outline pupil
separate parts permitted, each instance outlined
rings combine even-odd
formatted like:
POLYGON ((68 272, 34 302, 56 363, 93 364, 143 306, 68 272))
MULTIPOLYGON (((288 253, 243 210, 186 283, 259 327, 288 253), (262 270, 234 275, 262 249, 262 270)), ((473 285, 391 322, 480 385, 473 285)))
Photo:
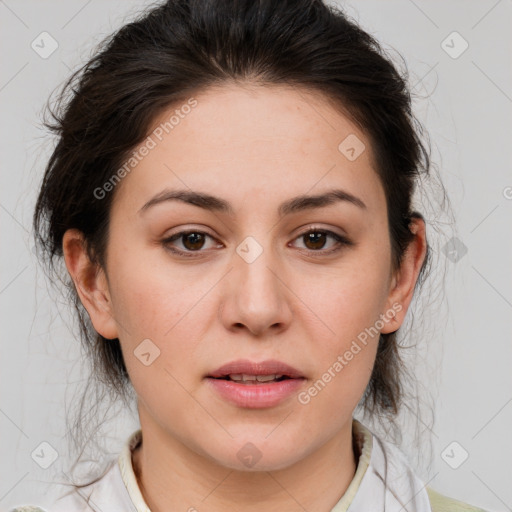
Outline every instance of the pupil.
POLYGON ((314 245, 312 248, 318 249, 323 247, 325 240, 322 239, 325 235, 324 233, 317 233, 319 232, 313 233, 313 232, 306 235, 307 239, 306 246, 308 242, 312 242, 314 245), (319 237, 321 240, 322 238, 321 242, 318 246, 318 241, 319 237))
POLYGON ((184 242, 185 247, 192 250, 195 249, 200 249, 202 246, 202 242, 204 242, 204 239, 202 239, 202 235, 199 233, 189 233, 184 236, 185 241, 184 242), (199 240, 199 246, 198 244, 197 246, 198 242, 199 240), (188 242, 192 242, 191 244, 188 242))

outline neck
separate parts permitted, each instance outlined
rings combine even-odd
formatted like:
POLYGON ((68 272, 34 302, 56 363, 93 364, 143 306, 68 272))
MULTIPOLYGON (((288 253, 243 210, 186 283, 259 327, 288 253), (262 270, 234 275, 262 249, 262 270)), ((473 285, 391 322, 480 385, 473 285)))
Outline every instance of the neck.
POLYGON ((355 474, 358 458, 353 446, 352 433, 352 418, 341 431, 310 455, 285 469, 273 471, 239 471, 224 467, 196 453, 177 440, 166 435, 165 442, 161 442, 159 435, 145 434, 143 441, 133 453, 132 462, 141 493, 152 512, 162 512, 171 510, 219 512, 235 508, 242 512, 297 510, 330 511, 344 494, 355 474))

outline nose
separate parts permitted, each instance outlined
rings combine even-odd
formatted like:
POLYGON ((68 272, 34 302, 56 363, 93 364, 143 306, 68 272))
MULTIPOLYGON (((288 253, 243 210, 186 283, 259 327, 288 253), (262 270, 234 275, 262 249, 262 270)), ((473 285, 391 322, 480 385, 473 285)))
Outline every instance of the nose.
POLYGON ((221 319, 226 328, 232 331, 246 329, 255 336, 274 335, 288 328, 292 318, 292 313, 290 301, 293 295, 286 283, 286 276, 276 254, 270 248, 264 248, 254 237, 249 237, 240 244, 233 256, 232 263, 233 267, 227 278, 227 283, 222 305, 220 309, 221 319))

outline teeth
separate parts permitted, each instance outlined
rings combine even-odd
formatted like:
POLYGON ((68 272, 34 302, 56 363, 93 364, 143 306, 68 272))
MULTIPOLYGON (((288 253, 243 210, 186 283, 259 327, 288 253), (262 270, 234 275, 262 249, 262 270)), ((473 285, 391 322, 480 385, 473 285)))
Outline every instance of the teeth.
POLYGON ((231 380, 241 382, 266 382, 275 380, 280 378, 284 375, 280 374, 260 375, 235 374, 230 374, 229 377, 231 380))
POLYGON ((274 380, 277 378, 277 375, 273 374, 275 375, 270 375, 264 376, 266 375, 260 375, 256 376, 257 381, 262 382, 264 382, 274 380))

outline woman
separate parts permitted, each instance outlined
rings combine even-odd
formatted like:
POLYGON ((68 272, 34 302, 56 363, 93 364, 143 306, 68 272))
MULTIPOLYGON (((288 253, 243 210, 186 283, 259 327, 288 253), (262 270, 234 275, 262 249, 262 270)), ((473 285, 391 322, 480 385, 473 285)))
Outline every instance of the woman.
POLYGON ((418 477, 398 448, 375 435, 352 415, 360 402, 372 415, 396 416, 402 401, 400 356, 396 336, 430 260, 424 217, 411 207, 415 185, 429 170, 429 157, 415 126, 407 84, 373 38, 337 10, 318 1, 213 1, 173 0, 154 8, 116 33, 82 71, 71 78, 66 89, 71 92, 53 126, 60 139, 50 159, 35 209, 34 226, 50 267, 59 258, 65 261, 85 343, 99 379, 124 395, 134 386, 141 429, 131 434, 117 460, 87 485, 77 485, 56 503, 52 511, 140 511, 303 510, 324 512, 481 510, 438 494, 418 477))

